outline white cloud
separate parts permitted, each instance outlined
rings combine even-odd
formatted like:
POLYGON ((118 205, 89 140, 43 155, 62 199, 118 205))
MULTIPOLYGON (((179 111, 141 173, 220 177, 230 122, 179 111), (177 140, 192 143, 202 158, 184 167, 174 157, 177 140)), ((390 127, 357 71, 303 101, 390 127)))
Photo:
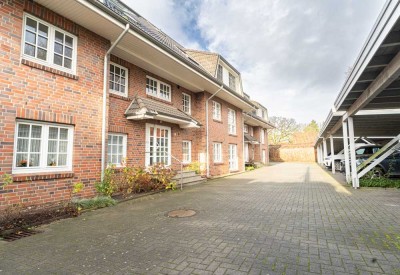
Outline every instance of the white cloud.
POLYGON ((234 0, 204 0, 176 1, 154 0, 150 1, 134 0, 123 0, 129 5, 173 38, 188 48, 198 48, 203 47, 221 54, 241 72, 245 91, 255 100, 259 101, 268 108, 271 116, 285 116, 294 118, 300 122, 308 122, 312 119, 322 122, 326 116, 345 79, 345 73, 354 61, 373 25, 384 3, 378 0, 351 1, 347 0, 325 1, 305 0, 301 1, 285 0, 254 0, 250 1, 234 0))

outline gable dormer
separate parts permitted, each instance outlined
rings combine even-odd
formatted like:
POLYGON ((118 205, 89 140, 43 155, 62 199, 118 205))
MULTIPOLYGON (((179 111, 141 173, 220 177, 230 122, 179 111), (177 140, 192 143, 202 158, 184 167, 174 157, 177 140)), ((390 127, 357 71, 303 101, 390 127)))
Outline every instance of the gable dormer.
POLYGON ((240 73, 235 69, 220 56, 216 68, 215 77, 219 80, 221 81, 232 90, 241 95, 243 95, 241 79, 240 73))

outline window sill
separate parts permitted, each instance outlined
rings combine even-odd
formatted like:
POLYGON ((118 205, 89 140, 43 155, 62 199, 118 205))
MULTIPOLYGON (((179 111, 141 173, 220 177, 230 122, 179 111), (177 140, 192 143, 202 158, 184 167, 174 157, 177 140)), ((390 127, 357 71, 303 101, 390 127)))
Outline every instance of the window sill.
POLYGON ((215 162, 213 163, 215 167, 216 166, 224 165, 224 162, 215 162))
POLYGON ((78 76, 73 74, 62 71, 48 66, 43 65, 39 63, 23 58, 21 61, 21 64, 26 65, 30 67, 49 72, 55 74, 63 76, 74 80, 78 80, 79 78, 78 76))
POLYGON ((74 177, 74 173, 72 172, 51 172, 49 173, 41 173, 21 174, 13 174, 13 181, 16 182, 33 181, 42 180, 57 179, 70 178, 74 177))
POLYGON ((235 137, 239 137, 238 136, 237 134, 229 134, 229 136, 235 137))
POLYGON ((213 121, 219 123, 223 124, 222 120, 213 119, 213 121))
POLYGON ((112 97, 120 99, 127 101, 130 101, 133 100, 126 95, 121 94, 123 93, 119 93, 109 90, 109 94, 111 98, 112 97))

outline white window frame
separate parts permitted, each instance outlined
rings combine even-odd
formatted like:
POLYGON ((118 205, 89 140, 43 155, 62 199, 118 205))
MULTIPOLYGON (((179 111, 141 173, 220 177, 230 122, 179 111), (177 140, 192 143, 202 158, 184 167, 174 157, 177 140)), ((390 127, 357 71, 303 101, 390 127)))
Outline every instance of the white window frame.
POLYGON ((74 126, 54 123, 41 122, 37 121, 27 120, 16 120, 14 140, 13 157, 12 173, 15 174, 40 173, 45 172, 59 172, 72 171, 73 149, 74 126), (18 126, 21 124, 27 124, 40 126, 42 127, 41 136, 41 142, 40 155, 39 166, 35 167, 17 167, 16 164, 17 147, 18 133, 18 126), (47 166, 48 148, 48 143, 49 139, 48 136, 50 127, 56 127, 68 129, 68 135, 67 142, 68 140, 67 151, 67 158, 65 166, 47 166))
POLYGON ((249 128, 247 124, 244 124, 244 128, 243 129, 244 133, 249 133, 249 128))
POLYGON ((218 64, 217 69, 217 74, 216 76, 218 80, 223 81, 223 66, 220 64, 218 64))
POLYGON ((150 76, 146 76, 146 94, 153 96, 166 101, 171 102, 172 93, 172 89, 171 85, 168 84, 150 76), (156 82, 156 94, 150 93, 148 93, 147 88, 147 79, 149 79, 155 82, 156 82), (160 90, 162 85, 169 87, 169 91, 168 98, 161 96, 161 90, 160 90))
POLYGON ((110 132, 108 133, 107 152, 107 166, 114 165, 117 167, 123 167, 126 165, 127 147, 127 134, 117 133, 110 132), (121 163, 112 163, 110 160, 109 162, 108 153, 109 155, 108 146, 109 145, 108 143, 110 140, 110 136, 112 137, 114 136, 121 137, 123 138, 122 143, 123 147, 122 152, 121 163))
POLYGON ((182 110, 186 113, 190 115, 191 113, 191 96, 189 94, 183 93, 182 94, 182 110), (189 104, 186 107, 185 103, 189 104))
POLYGON ((236 77, 233 73, 229 72, 228 76, 229 80, 228 78, 229 82, 229 86, 232 90, 236 91, 236 77))
MULTIPOLYGON (((129 74, 128 68, 122 66, 118 64, 111 62, 109 64, 109 74, 111 74, 111 65, 125 71, 125 88, 124 92, 123 92, 109 88, 109 91, 114 94, 119 95, 121 95, 125 97, 128 97, 128 92, 129 76, 128 72, 129 74)), ((108 82, 110 87, 110 85, 111 79, 109 78, 108 82)), ((114 80, 113 83, 116 83, 114 80)), ((117 84, 121 85, 120 83, 117 84)), ((115 73, 114 74, 115 76, 115 73)))
MULTIPOLYGON (((171 144, 171 127, 163 126, 154 124, 146 123, 146 127, 145 146, 145 164, 146 166, 150 166, 150 127, 154 127, 156 132, 157 128, 162 129, 168 130, 168 153, 167 151, 168 164, 165 164, 165 166, 170 166, 171 164, 171 149, 172 151, 171 144)), ((156 151, 156 146, 154 146, 154 150, 153 153, 157 152, 156 151)))
POLYGON ((250 136, 253 136, 254 135, 254 131, 252 126, 249 126, 249 132, 250 136))
POLYGON ((192 155, 191 141, 185 140, 183 140, 182 143, 182 163, 189 164, 187 163, 191 163, 191 153, 192 155), (188 153, 186 154, 184 152, 184 147, 186 143, 187 145, 188 153), (187 157, 188 158, 185 158, 185 154, 187 157))
POLYGON ((222 147, 222 143, 218 142, 214 142, 213 145, 213 159, 214 163, 222 163, 223 161, 222 147))
POLYGON ((261 144, 264 144, 265 142, 265 135, 264 131, 265 133, 264 129, 260 129, 260 140, 261 144))
POLYGON ((232 109, 228 108, 228 133, 232 135, 236 135, 237 131, 236 122, 236 111, 232 109))
POLYGON ((222 112, 221 103, 217 102, 218 101, 213 101, 212 103, 212 107, 213 119, 216 120, 221 121, 221 114, 222 112))
POLYGON ((238 170, 238 161, 237 148, 237 144, 229 144, 228 150, 229 160, 229 171, 234 171, 238 170))
POLYGON ((43 65, 49 67, 68 73, 76 75, 77 59, 77 36, 74 35, 51 24, 38 18, 27 13, 24 13, 23 20, 21 46, 21 58, 43 65), (48 27, 47 55, 46 61, 39 58, 28 55, 24 53, 25 45, 25 34, 27 18, 34 20, 48 27), (63 35, 67 35, 73 38, 72 56, 72 60, 71 69, 55 64, 54 63, 54 52, 55 34, 55 30, 63 34, 63 35))

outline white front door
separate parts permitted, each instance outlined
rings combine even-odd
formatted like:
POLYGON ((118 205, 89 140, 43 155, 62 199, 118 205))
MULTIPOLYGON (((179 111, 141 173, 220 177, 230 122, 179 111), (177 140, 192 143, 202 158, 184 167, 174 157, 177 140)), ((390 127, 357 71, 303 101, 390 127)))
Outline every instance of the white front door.
POLYGON ((238 170, 238 166, 237 149, 237 145, 235 144, 229 144, 229 170, 232 171, 238 170))
POLYGON ((162 126, 151 124, 146 124, 146 167, 158 163, 162 163, 165 165, 171 165, 171 128, 169 127, 162 126))
POLYGON ((265 150, 262 150, 262 161, 265 165, 266 161, 266 154, 265 150))

